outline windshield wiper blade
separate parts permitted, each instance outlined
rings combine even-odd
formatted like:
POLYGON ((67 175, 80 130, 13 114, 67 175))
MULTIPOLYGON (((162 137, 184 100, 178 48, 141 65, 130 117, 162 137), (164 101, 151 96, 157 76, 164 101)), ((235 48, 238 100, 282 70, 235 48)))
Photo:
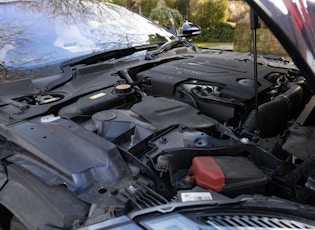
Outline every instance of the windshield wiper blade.
POLYGON ((147 45, 146 45, 130 47, 122 49, 111 50, 103 52, 97 52, 85 55, 77 58, 71 59, 61 64, 63 66, 70 65, 68 66, 82 65, 80 64, 88 65, 109 60, 115 58, 113 59, 117 59, 128 56, 140 51, 154 49, 158 47, 158 45, 156 44, 149 44, 147 45))
POLYGON ((62 77, 56 80, 51 82, 45 86, 44 90, 41 90, 46 92, 62 84, 63 84, 71 79, 73 75, 72 72, 72 68, 73 66, 84 65, 88 65, 100 62, 103 62, 112 59, 118 59, 124 57, 129 56, 137 52, 145 50, 155 49, 159 46, 156 44, 149 44, 147 45, 137 46, 120 49, 101 52, 97 52, 89 54, 68 60, 61 63, 61 67, 64 73, 62 77))
POLYGON ((186 41, 184 40, 173 40, 168 42, 167 42, 162 45, 158 48, 154 50, 148 51, 147 52, 145 56, 145 60, 152 60, 160 54, 164 52, 166 52, 170 50, 175 46, 181 44, 186 44, 186 41))

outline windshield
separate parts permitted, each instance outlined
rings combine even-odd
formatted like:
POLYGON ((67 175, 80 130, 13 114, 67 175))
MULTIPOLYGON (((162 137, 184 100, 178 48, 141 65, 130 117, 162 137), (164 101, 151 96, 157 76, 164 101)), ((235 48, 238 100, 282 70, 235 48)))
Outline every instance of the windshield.
MULTIPOLYGON (((7 70, 0 72, 8 77, 8 70, 27 70, 36 68, 40 68, 61 62, 68 59, 95 52, 119 49, 140 45, 159 43, 164 43, 168 41, 176 39, 176 37, 159 26, 143 17, 117 5, 102 3, 95 1, 50 1, 41 0, 39 1, 11 1, 0 3, 0 65, 7 70)), ((61 68, 56 68, 59 72, 61 68)))

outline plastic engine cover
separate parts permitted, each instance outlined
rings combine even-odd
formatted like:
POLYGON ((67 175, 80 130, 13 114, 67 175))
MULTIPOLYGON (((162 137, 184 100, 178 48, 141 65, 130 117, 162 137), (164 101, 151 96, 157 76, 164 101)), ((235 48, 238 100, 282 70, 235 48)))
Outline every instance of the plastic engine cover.
POLYGON ((192 178, 194 182, 195 181, 197 185, 203 188, 210 189, 215 191, 237 196, 243 192, 248 193, 253 193, 260 192, 264 192, 265 186, 268 180, 264 173, 260 170, 251 162, 247 158, 243 157, 219 156, 215 157, 207 156, 201 156, 193 158, 192 165, 189 171, 193 174, 192 178))

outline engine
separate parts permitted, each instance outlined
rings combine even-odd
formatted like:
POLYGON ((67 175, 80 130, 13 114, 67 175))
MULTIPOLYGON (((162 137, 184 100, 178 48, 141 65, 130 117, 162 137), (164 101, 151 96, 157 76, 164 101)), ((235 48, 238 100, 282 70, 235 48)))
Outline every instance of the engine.
MULTIPOLYGON (((205 55, 194 55, 156 63, 131 66, 126 69, 116 67, 103 74, 105 85, 100 89, 74 97, 60 106, 51 107, 45 111, 54 114, 35 117, 26 122, 13 124, 8 136, 14 136, 17 152, 6 159, 10 162, 14 163, 29 171, 50 186, 63 184, 80 200, 92 205, 89 212, 89 217, 101 215, 106 219, 113 215, 118 216, 128 212, 175 201, 193 201, 210 197, 193 197, 190 191, 205 191, 210 190, 228 197, 234 197, 244 194, 260 194, 280 197, 305 203, 314 203, 313 190, 305 185, 312 179, 306 172, 311 169, 314 161, 312 156, 290 151, 292 144, 289 131, 303 110, 311 95, 307 82, 296 71, 263 65, 258 65, 258 99, 255 95, 252 65, 249 61, 224 58, 210 58, 205 55)), ((14 99, 15 103, 27 103, 29 112, 34 107, 63 101, 66 97, 60 88, 49 95, 39 97, 27 96, 14 99)), ((79 72, 78 77, 65 87, 68 92, 87 77, 100 76, 99 72, 91 73, 89 67, 83 67, 79 72)), ((2 106, 2 118, 23 116, 14 104, 2 106)), ((89 92, 83 86, 80 91, 89 92)))

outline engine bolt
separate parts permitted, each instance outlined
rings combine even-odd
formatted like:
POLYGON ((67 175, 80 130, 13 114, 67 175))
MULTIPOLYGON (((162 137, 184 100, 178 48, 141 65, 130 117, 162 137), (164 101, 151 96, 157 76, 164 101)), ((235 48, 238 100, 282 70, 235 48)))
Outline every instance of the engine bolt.
POLYGON ((243 138, 241 138, 240 141, 241 142, 244 144, 249 144, 249 139, 245 137, 243 138))
POLYGON ((178 127, 178 131, 181 133, 185 131, 186 127, 187 126, 181 125, 178 127))
POLYGON ((160 137, 158 142, 161 144, 163 144, 167 143, 167 141, 166 137, 160 137))

